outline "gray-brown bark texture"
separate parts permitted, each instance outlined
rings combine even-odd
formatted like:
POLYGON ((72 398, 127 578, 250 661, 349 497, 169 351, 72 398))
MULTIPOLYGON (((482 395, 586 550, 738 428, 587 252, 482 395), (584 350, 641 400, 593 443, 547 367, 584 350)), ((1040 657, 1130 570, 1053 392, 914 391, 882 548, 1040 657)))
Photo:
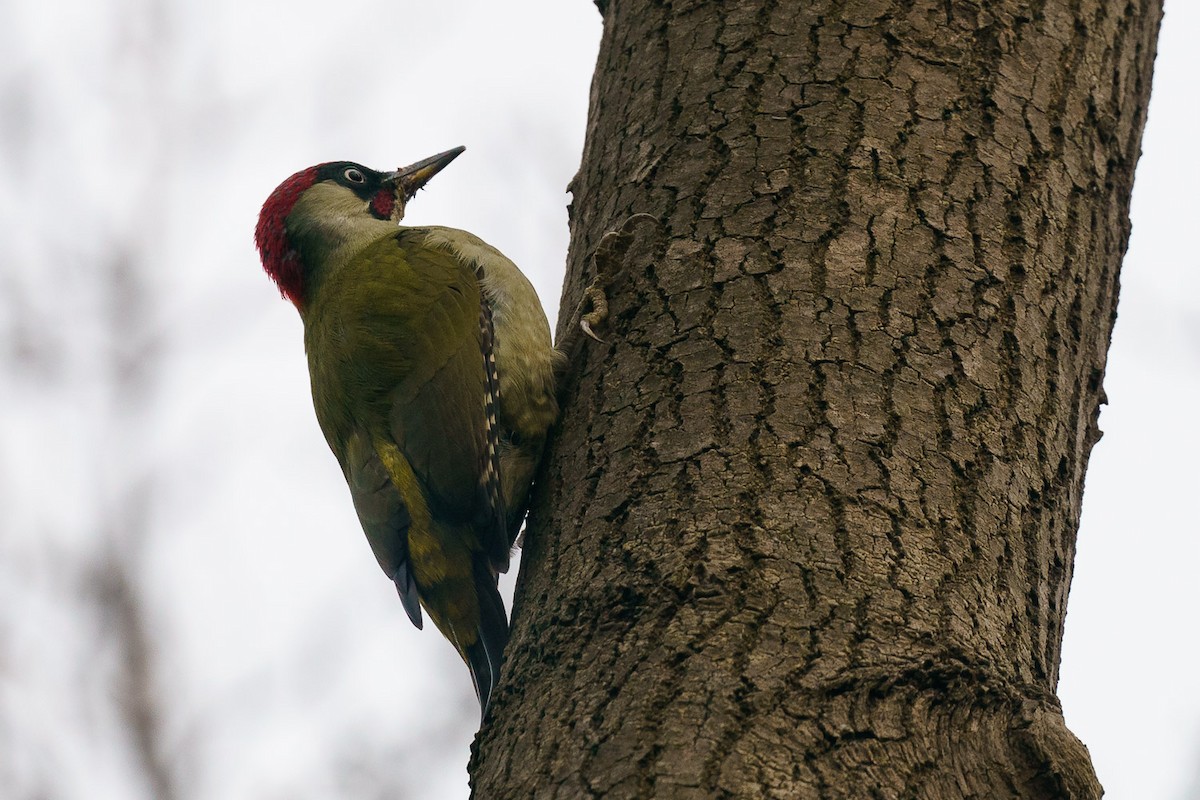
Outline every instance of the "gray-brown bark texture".
POLYGON ((1137 159, 1161 11, 1160 0, 989 1, 612 2, 607 5, 582 169, 573 183, 572 244, 564 308, 571 309, 595 266, 589 258, 603 234, 639 211, 662 219, 660 231, 641 226, 611 260, 609 345, 584 348, 542 480, 526 545, 504 678, 472 767, 479 798, 1092 798, 1101 793, 1086 750, 1065 726, 1055 692, 1085 467, 1093 443, 1137 159))

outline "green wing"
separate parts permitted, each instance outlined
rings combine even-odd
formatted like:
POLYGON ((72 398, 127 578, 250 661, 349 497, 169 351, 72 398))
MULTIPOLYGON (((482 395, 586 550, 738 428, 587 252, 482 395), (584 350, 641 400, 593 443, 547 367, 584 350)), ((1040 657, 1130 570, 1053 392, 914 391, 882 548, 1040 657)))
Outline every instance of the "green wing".
POLYGON ((498 481, 498 461, 489 446, 487 365, 482 344, 480 287, 473 270, 448 253, 424 247, 403 231, 375 241, 322 279, 319 296, 307 315, 306 332, 318 417, 329 443, 341 462, 372 547, 389 576, 404 566, 406 531, 394 529, 399 519, 408 524, 411 514, 396 511, 405 504, 401 491, 371 462, 373 453, 354 446, 352 440, 395 443, 420 483, 432 520, 449 525, 467 525, 480 538, 467 549, 484 552, 497 571, 507 568, 508 553, 500 495, 488 485, 498 481))

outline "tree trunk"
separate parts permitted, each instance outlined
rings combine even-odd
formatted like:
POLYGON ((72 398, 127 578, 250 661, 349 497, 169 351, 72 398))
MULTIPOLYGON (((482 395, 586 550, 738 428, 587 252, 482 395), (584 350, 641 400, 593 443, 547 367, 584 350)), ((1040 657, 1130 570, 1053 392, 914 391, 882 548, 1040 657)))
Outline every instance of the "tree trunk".
POLYGON ((604 233, 639 211, 662 219, 660 231, 641 229, 609 265, 610 345, 584 348, 543 474, 524 554, 506 670, 472 766, 479 798, 965 798, 1093 798, 1102 794, 1086 750, 1065 726, 1055 692, 1085 468, 1093 444, 1121 262, 1129 234, 1128 203, 1148 98, 1161 1, 965 2, 613 2, 607 4, 582 168, 573 185, 572 243, 563 309, 572 310, 594 266, 589 258, 604 233))

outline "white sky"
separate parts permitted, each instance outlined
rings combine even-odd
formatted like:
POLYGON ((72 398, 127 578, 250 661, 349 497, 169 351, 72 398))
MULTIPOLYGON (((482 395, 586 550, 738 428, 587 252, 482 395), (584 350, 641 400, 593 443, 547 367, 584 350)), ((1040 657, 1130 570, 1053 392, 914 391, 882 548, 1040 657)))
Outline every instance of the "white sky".
POLYGON ((1109 403, 1099 420, 1106 435, 1094 450, 1087 478, 1074 581, 1068 607, 1060 690, 1068 726, 1088 745, 1099 776, 1111 798, 1200 798, 1200 661, 1200 586, 1194 567, 1200 560, 1200 522, 1191 501, 1200 493, 1200 432, 1195 419, 1200 403, 1200 253, 1194 243, 1200 170, 1192 153, 1200 118, 1196 111, 1200 58, 1194 45, 1200 35, 1200 5, 1188 0, 1168 0, 1159 45, 1152 98, 1133 195, 1133 233, 1122 273, 1121 297, 1105 382, 1109 403))
MULTIPOLYGON (((302 166, 342 157, 389 168, 462 143, 469 149, 411 204, 408 221, 469 228, 505 251, 532 276, 552 319, 556 315, 567 237, 564 188, 577 167, 601 20, 589 0, 289 3, 173 0, 155 24, 151 0, 71 0, 57 4, 0 1, 0 268, 0 405, 0 796, 71 798, 147 797, 134 775, 102 682, 114 655, 89 614, 78 566, 100 550, 97 520, 114 519, 137 486, 150 486, 150 539, 137 565, 161 642, 170 752, 187 783, 188 797, 243 799, 368 796, 394 785, 423 798, 465 798, 465 766, 477 712, 466 669, 436 632, 413 630, 359 532, 344 484, 313 419, 298 318, 262 275, 251 241, 258 208, 277 182, 302 166), (112 390, 104 361, 122 321, 161 355, 146 396, 132 405, 112 390), (115 246, 128 248, 141 268, 147 319, 106 318, 104 260, 115 246)), ((1105 437, 1093 452, 1059 687, 1069 725, 1089 747, 1108 796, 1179 800, 1200 795, 1200 699, 1196 623, 1200 526, 1187 503, 1200 487, 1200 437, 1191 412, 1200 405, 1200 261, 1191 239, 1200 175, 1194 151, 1200 8, 1187 0, 1169 0, 1134 202, 1134 227, 1106 384, 1105 437)))

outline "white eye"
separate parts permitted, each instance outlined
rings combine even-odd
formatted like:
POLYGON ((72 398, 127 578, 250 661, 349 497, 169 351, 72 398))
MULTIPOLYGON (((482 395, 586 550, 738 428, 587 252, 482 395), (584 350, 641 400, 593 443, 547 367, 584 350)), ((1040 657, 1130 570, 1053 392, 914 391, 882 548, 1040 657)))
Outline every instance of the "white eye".
POLYGON ((349 168, 344 171, 344 176, 347 181, 354 183, 361 184, 365 182, 365 177, 361 171, 355 168, 349 168))

